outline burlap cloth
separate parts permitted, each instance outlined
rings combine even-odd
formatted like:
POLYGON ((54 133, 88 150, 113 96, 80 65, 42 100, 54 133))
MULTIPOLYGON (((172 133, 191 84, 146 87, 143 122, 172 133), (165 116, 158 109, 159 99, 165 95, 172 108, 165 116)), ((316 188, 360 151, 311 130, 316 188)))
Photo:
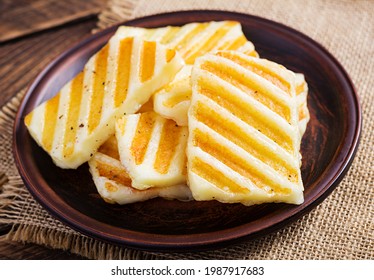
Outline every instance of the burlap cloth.
POLYGON ((5 237, 10 240, 39 243, 55 248, 62 248, 89 258, 108 259, 159 259, 163 258, 172 259, 374 259, 374 174, 373 161, 374 151, 372 146, 374 142, 374 81, 373 77, 374 67, 374 1, 304 0, 287 1, 265 0, 239 1, 234 0, 188 1, 162 0, 148 0, 130 1, 112 0, 105 11, 99 16, 98 28, 103 28, 116 22, 162 12, 192 9, 214 9, 234 11, 256 15, 286 24, 308 35, 326 47, 343 65, 350 75, 360 96, 364 119, 360 146, 352 167, 335 191, 320 205, 301 219, 284 229, 256 240, 238 244, 227 248, 211 251, 187 253, 165 253, 143 252, 115 246, 86 237, 65 226, 47 213, 31 196, 23 185, 14 164, 11 149, 12 125, 22 92, 5 106, 0 112, 0 171, 4 171, 10 180, 2 186, 0 197, 0 223, 8 223, 13 225, 12 231, 5 237))

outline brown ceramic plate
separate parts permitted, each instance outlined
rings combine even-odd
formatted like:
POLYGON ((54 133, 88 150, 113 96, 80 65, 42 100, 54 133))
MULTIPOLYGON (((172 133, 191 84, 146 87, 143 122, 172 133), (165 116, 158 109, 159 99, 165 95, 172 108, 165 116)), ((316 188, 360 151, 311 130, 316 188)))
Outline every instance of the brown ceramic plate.
POLYGON ((282 64, 294 71, 304 73, 310 88, 308 102, 311 118, 305 135, 302 142, 302 153, 303 157, 302 174, 305 187, 305 201, 302 205, 270 204, 248 207, 237 204, 223 204, 216 202, 184 202, 155 199, 145 202, 122 206, 107 204, 98 196, 86 164, 75 170, 64 170, 55 166, 49 156, 32 140, 23 122, 25 115, 43 101, 53 96, 69 80, 81 70, 89 57, 102 47, 116 30, 116 26, 96 34, 65 52, 51 63, 36 79, 30 87, 20 107, 14 127, 14 152, 15 160, 25 184, 36 199, 53 215, 69 226, 87 235, 103 240, 136 248, 152 250, 173 250, 210 248, 264 235, 296 220, 323 201, 339 183, 350 166, 358 144, 361 125, 361 116, 359 102, 353 85, 344 69, 337 60, 316 42, 304 35, 286 26, 261 18, 249 15, 217 11, 187 11, 158 15, 137 19, 123 24, 144 27, 158 27, 168 25, 180 25, 197 21, 226 20, 235 20, 242 23, 244 33, 254 44, 261 57, 273 60, 282 64))

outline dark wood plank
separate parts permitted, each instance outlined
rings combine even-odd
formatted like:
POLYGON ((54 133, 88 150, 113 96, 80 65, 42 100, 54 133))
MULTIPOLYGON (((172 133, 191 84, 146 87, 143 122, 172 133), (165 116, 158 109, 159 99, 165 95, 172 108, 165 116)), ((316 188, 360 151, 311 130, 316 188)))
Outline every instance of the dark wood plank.
POLYGON ((20 39, 11 41, 0 45, 0 106, 2 106, 7 100, 29 84, 36 76, 53 58, 87 36, 91 35, 91 31, 96 25, 96 19, 91 19, 78 23, 70 24, 65 26, 46 31, 20 39))
MULTIPOLYGON (((6 102, 20 90, 28 85, 36 76, 52 59, 65 50, 91 34, 91 30, 96 27, 96 17, 79 22, 75 22, 56 28, 44 31, 25 37, 0 44, 0 106, 4 105, 6 102)), ((0 259, 82 259, 82 257, 62 250, 53 249, 33 244, 25 244, 14 242, 5 241, 3 237, 0 237, 0 259)), ((2 12, 5 4, 8 8, 15 3, 19 5, 19 1, 6 1, 0 1, 1 5, 0 9, 2 12)), ((11 227, 8 225, 0 225, 0 235, 6 234, 11 227)), ((0 27, 2 23, 0 20, 0 27)))
POLYGON ((22 0, 4 0, 0 2, 0 42, 2 42, 22 36, 70 22, 89 17, 97 14, 102 10, 107 0, 74 1, 76 0, 22 0))

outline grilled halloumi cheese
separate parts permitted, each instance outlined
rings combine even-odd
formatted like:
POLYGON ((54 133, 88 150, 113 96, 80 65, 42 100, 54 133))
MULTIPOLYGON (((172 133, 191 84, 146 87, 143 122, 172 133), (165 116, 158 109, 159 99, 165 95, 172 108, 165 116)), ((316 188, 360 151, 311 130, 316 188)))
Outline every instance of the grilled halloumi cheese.
MULTIPOLYGON (((154 111, 166 118, 174 120, 179 126, 188 126, 188 120, 187 113, 190 106, 190 101, 192 92, 191 79, 191 74, 192 66, 187 65, 182 68, 171 82, 153 95, 154 111)), ((303 74, 299 73, 295 74, 296 82, 296 92, 299 116, 299 129, 301 138, 305 132, 310 116, 307 104, 308 87, 303 74)))
POLYGON ((113 37, 106 45, 87 62, 83 71, 64 86, 57 95, 40 105, 25 117, 25 123, 31 135, 42 148, 50 154, 57 166, 64 168, 75 168, 87 161, 96 151, 101 144, 114 134, 114 127, 115 119, 126 113, 135 113, 143 103, 147 102, 152 94, 166 84, 171 81, 184 64, 183 60, 175 50, 169 49, 159 43, 148 41, 144 41, 136 37, 119 38, 113 37))
POLYGON ((170 48, 176 49, 182 56, 187 64, 193 64, 196 58, 208 52, 216 50, 237 50, 253 56, 258 56, 253 44, 247 40, 242 31, 240 23, 235 21, 212 21, 214 22, 196 23, 190 23, 180 27, 174 26, 170 26, 159 28, 150 29, 127 26, 120 26, 114 36, 118 38, 124 38, 130 36, 139 36, 146 40, 159 42, 170 48))
POLYGON ((304 134, 306 130, 308 122, 309 122, 310 118, 310 114, 307 106, 308 86, 305 80, 304 74, 298 73, 296 75, 295 73, 297 104, 298 108, 299 130, 301 138, 304 134))
POLYGON ((216 200, 228 203, 239 203, 250 205, 268 202, 283 202, 297 204, 303 203, 303 187, 300 170, 300 138, 298 126, 298 113, 295 89, 295 75, 278 64, 262 59, 254 58, 237 52, 223 51, 216 54, 209 54, 197 59, 192 72, 192 96, 190 108, 188 112, 189 134, 187 149, 188 163, 188 182, 195 200, 216 200))
MULTIPOLYGON (((182 68, 171 82, 154 94, 153 98, 154 102, 154 110, 163 117, 174 120, 178 125, 187 126, 188 122, 187 114, 190 103, 192 91, 191 82, 191 75, 192 65, 187 65, 182 68)), ((307 105, 308 85, 306 82, 303 74, 297 73, 296 75, 296 92, 299 115, 299 128, 301 137, 304 134, 310 117, 307 105)))
POLYGON ((153 97, 154 105, 154 109, 157 113, 166 118, 174 120, 178 125, 183 126, 187 126, 188 124, 187 114, 190 103, 191 96, 192 92, 192 88, 190 83, 192 66, 191 65, 187 65, 182 68, 171 82, 156 93, 155 93, 153 97))
POLYGON ((188 201, 192 199, 191 193, 187 185, 184 184, 173 186, 157 188, 152 188, 145 190, 137 190, 131 186, 131 180, 119 159, 119 155, 118 151, 116 138, 113 136, 105 142, 88 162, 91 174, 94 182, 100 195, 106 202, 110 203, 127 204, 148 200, 157 197, 161 197, 167 199, 176 199, 184 201, 188 201))
POLYGON ((192 65, 197 57, 211 51, 218 50, 238 50, 253 56, 258 56, 253 44, 245 38, 239 22, 231 21, 222 21, 218 22, 194 23, 187 24, 181 27, 171 26, 151 29, 127 26, 120 26, 114 36, 118 38, 124 38, 128 36, 139 36, 147 40, 156 41, 166 45, 167 47, 177 49, 184 59, 187 64, 178 74, 174 80, 154 95, 154 108, 157 113, 166 118, 176 121, 178 125, 187 126, 187 113, 190 102, 191 85, 190 84, 190 77, 192 65))
POLYGON ((116 135, 120 157, 122 163, 126 169, 132 181, 132 187, 141 190, 147 189, 153 187, 166 187, 186 183, 186 156, 185 152, 186 148, 188 133, 187 127, 178 126, 174 121, 165 119, 153 112, 147 112, 145 113, 128 115, 116 121, 116 135))

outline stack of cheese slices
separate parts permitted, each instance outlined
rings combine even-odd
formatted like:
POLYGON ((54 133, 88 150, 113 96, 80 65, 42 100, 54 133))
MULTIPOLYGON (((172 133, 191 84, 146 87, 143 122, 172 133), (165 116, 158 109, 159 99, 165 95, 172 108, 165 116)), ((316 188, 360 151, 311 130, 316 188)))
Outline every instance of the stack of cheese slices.
POLYGON ((240 23, 232 21, 192 23, 179 27, 166 27, 151 29, 121 26, 105 46, 89 60, 82 71, 62 88, 53 98, 41 104, 25 117, 25 123, 32 137, 52 158, 56 165, 62 168, 76 168, 87 161, 98 192, 106 202, 124 204, 147 200, 156 197, 183 200, 217 200, 224 203, 241 203, 245 205, 273 202, 299 204, 303 202, 303 187, 300 170, 301 161, 300 143, 309 119, 307 104, 308 87, 302 74, 295 74, 281 65, 259 57, 252 43, 245 38, 240 23))

